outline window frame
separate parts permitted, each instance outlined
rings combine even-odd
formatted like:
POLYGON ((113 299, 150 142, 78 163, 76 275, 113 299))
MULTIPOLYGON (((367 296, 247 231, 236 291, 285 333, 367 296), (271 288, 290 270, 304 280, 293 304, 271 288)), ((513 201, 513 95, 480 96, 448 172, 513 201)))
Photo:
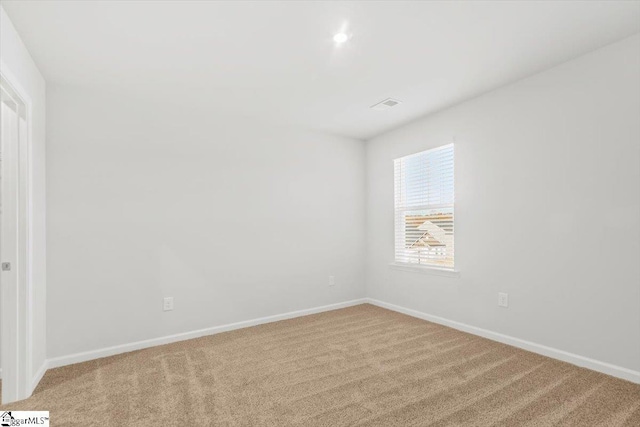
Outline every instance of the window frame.
POLYGON ((389 263, 389 268, 394 270, 418 273, 423 273, 447 277, 460 277, 460 273, 455 253, 455 220, 456 216, 455 209, 455 144, 452 142, 424 150, 398 157, 393 159, 393 174, 394 178, 393 187, 393 240, 394 244, 393 255, 393 261, 389 263), (441 266, 434 264, 425 264, 406 262, 398 259, 397 244, 398 246, 398 211, 430 209, 451 205, 453 227, 452 244, 454 250, 452 266, 441 266), (453 198, 452 203, 448 204, 432 205, 425 205, 413 207, 406 207, 398 208, 397 201, 398 183, 396 173, 396 161, 432 151, 444 149, 450 146, 452 149, 452 158, 453 198))

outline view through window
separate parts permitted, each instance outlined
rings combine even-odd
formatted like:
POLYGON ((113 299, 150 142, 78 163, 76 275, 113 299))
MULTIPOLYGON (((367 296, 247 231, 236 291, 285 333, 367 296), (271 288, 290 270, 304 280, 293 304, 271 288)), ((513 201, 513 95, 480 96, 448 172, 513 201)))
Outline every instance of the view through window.
POLYGON ((394 160, 395 188, 395 262, 414 264, 450 269, 454 269, 454 145, 451 144, 400 158, 394 160))

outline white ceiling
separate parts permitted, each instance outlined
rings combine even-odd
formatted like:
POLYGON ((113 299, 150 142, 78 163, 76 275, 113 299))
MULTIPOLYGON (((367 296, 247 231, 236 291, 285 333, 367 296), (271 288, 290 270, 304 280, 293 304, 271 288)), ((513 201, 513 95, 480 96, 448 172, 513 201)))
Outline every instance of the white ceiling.
POLYGON ((186 105, 208 108, 212 114, 237 114, 270 122, 300 126, 365 139, 417 118, 529 75, 640 31, 640 2, 591 1, 471 2, 351 2, 77 1, 1 1, 3 5, 48 82, 126 92, 155 99, 183 100, 186 105), (402 105, 381 113, 368 108, 388 96, 403 101, 402 105), (346 22, 353 38, 337 48, 331 38, 346 22))

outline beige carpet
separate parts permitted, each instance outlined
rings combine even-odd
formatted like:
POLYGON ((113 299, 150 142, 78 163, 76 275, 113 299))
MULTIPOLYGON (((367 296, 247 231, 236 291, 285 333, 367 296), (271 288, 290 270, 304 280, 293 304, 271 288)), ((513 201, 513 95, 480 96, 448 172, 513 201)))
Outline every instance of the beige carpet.
POLYGON ((369 305, 344 309, 240 330, 102 359, 48 371, 31 399, 0 408, 19 410, 50 410, 53 426, 358 426, 617 426, 640 426, 640 386, 441 326, 369 305))

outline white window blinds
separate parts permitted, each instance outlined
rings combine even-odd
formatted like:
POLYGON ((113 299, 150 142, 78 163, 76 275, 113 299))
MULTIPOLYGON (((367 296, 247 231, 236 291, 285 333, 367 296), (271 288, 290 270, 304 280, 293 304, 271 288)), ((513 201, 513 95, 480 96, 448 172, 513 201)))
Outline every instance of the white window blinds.
POLYGON ((400 158, 394 160, 395 187, 395 261, 399 262, 450 269, 454 269, 454 145, 450 144, 444 146, 400 158))

